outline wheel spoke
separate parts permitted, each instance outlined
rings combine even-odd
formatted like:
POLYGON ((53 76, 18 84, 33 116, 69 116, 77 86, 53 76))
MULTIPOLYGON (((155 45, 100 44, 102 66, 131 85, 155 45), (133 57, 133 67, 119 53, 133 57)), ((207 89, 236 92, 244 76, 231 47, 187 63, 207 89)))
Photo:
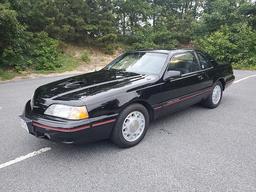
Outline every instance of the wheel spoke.
POLYGON ((134 111, 129 114, 128 114, 123 123, 122 128, 122 132, 124 139, 130 142, 136 141, 136 140, 140 138, 144 131, 145 127, 145 118, 143 114, 139 111, 134 111))
POLYGON ((212 101, 216 106, 218 104, 221 98, 222 91, 220 86, 218 85, 216 85, 213 90, 212 97, 212 101))

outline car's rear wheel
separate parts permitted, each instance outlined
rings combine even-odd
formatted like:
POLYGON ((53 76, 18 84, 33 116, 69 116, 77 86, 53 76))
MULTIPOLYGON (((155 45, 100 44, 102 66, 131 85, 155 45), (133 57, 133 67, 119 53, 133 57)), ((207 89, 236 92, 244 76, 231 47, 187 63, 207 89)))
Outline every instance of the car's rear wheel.
POLYGON ((204 106, 212 109, 217 107, 220 103, 222 99, 223 91, 223 87, 221 82, 219 80, 214 86, 211 93, 207 99, 203 101, 203 104, 204 106))
POLYGON ((126 148, 134 146, 138 144, 144 137, 147 131, 149 124, 149 115, 147 110, 143 105, 139 104, 132 104, 123 110, 119 116, 119 117, 112 133, 112 137, 111 138, 112 142, 119 146, 119 147, 126 148))

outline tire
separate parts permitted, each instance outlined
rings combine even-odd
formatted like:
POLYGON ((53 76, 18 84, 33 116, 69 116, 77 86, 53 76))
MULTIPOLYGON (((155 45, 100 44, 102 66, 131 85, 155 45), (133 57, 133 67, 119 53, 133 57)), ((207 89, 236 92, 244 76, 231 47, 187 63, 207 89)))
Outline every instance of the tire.
POLYGON ((223 93, 223 87, 221 82, 219 80, 218 83, 217 81, 213 87, 211 94, 209 95, 207 99, 202 102, 203 105, 208 108, 213 109, 219 106, 220 103, 222 99, 223 93), (218 92, 220 93, 216 93, 216 91, 218 92), (216 97, 215 99, 213 98, 216 97))
POLYGON ((121 148, 127 148, 132 147, 138 144, 144 137, 147 131, 149 124, 149 115, 148 111, 143 105, 139 104, 132 104, 124 109, 120 114, 113 130, 111 138, 112 142, 121 148))

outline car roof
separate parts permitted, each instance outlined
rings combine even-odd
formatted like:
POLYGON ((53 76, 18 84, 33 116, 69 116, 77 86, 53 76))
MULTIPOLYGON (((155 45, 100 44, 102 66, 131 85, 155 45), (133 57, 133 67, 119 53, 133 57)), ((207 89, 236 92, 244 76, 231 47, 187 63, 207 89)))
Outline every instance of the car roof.
POLYGON ((185 49, 145 49, 134 51, 137 52, 146 52, 159 53, 170 54, 174 54, 183 52, 188 51, 195 51, 195 49, 187 48, 183 48, 185 49))

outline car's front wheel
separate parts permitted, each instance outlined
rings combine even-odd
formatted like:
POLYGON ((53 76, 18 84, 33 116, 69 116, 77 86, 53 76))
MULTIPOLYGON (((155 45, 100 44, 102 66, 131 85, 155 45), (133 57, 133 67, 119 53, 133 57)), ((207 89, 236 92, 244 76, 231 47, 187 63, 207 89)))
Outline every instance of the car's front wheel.
POLYGON ((112 133, 111 141, 120 147, 125 148, 131 147, 134 146, 140 142, 144 137, 147 131, 149 124, 149 115, 147 110, 143 105, 139 104, 132 104, 123 110, 119 116, 119 117, 112 133))
POLYGON ((221 82, 219 80, 214 86, 211 93, 208 98, 204 101, 203 100, 203 105, 207 107, 212 109, 217 107, 220 103, 222 99, 223 91, 223 87, 221 82))

